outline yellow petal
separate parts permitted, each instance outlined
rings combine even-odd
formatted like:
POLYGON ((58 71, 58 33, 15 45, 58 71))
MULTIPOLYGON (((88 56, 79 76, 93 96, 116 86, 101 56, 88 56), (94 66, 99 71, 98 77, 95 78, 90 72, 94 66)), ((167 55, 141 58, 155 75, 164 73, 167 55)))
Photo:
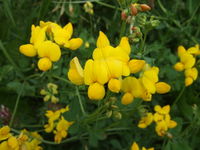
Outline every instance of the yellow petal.
POLYGON ((155 84, 152 80, 148 80, 150 79, 148 78, 145 76, 140 79, 142 79, 142 83, 143 85, 147 90, 149 92, 153 94, 156 92, 156 88, 155 84))
POLYGON ((68 48, 72 50, 76 50, 77 49, 81 46, 83 42, 81 38, 74 38, 70 40, 69 40, 66 45, 63 46, 67 48, 68 48))
POLYGON ((104 86, 98 83, 94 83, 90 85, 88 89, 88 97, 92 100, 99 100, 103 99, 103 98, 105 95, 105 90, 104 86))
POLYGON ((114 78, 118 78, 122 76, 123 70, 123 66, 122 62, 114 59, 107 59, 106 61, 107 67, 108 65, 109 77, 114 78))
POLYGON ((196 80, 198 76, 198 70, 195 68, 190 68, 185 70, 185 75, 186 77, 190 77, 194 80, 196 80))
POLYGON ((50 59, 51 61, 55 62, 59 60, 61 56, 61 52, 60 47, 56 44, 50 41, 46 41, 42 43, 41 43, 39 47, 38 48, 38 53, 39 57, 46 57, 50 59))
POLYGON ((127 37, 122 37, 119 45, 125 52, 129 55, 131 51, 131 48, 127 37))
POLYGON ((134 98, 132 94, 127 92, 127 93, 124 94, 121 100, 121 102, 123 105, 127 105, 133 102, 134 98))
POLYGON ((117 79, 110 79, 108 85, 109 90, 115 93, 118 93, 120 91, 121 87, 121 81, 117 79))
POLYGON ((103 48, 110 45, 110 43, 107 37, 104 33, 100 31, 99 34, 99 38, 98 36, 97 43, 96 44, 98 48, 103 48))
POLYGON ((73 33, 73 27, 71 23, 69 22, 68 24, 63 27, 63 29, 67 31, 68 35, 68 39, 70 39, 73 33))
POLYGON ((137 73, 141 71, 145 65, 145 61, 143 60, 135 59, 133 59, 129 61, 129 66, 131 74, 132 73, 137 73))
POLYGON ((101 60, 95 60, 93 65, 94 69, 94 73, 98 82, 103 85, 104 84, 108 82, 109 78, 109 72, 108 68, 109 69, 105 61, 101 60))
POLYGON ((179 46, 178 49, 178 55, 179 57, 186 52, 186 50, 183 46, 179 46))
POLYGON ((131 150, 139 150, 139 147, 137 143, 135 142, 134 142, 131 147, 131 150))
POLYGON ((177 71, 183 71, 184 69, 184 65, 180 62, 179 62, 174 65, 174 69, 177 71))
POLYGON ((156 84, 156 92, 160 94, 164 94, 170 91, 171 87, 170 85, 164 82, 159 82, 157 83, 156 84))
POLYGON ((40 58, 38 62, 38 68, 43 71, 47 71, 48 70, 52 67, 52 63, 48 58, 44 57, 45 58, 40 58))
POLYGON ((190 77, 186 77, 185 80, 185 85, 186 87, 191 85, 192 84, 194 80, 190 77))
POLYGON ((37 55, 37 51, 36 50, 32 44, 24 44, 26 45, 22 45, 19 47, 19 51, 26 56, 31 57, 33 57, 37 55))
POLYGON ((94 61, 91 59, 87 60, 87 61, 84 68, 84 81, 86 85, 90 85, 90 84, 95 82, 96 80, 96 76, 94 74, 94 61))

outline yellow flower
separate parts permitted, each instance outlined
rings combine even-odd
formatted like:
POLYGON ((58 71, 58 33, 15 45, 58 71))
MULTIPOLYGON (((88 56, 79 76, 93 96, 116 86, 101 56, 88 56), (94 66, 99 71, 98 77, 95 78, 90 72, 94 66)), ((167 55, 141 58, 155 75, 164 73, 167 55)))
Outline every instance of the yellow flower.
POLYGON ((13 136, 12 136, 8 139, 7 143, 8 141, 8 146, 12 149, 10 150, 14 149, 12 150, 18 150, 19 148, 19 144, 17 138, 13 136))
POLYGON ((55 133, 55 137, 54 138, 55 142, 60 143, 63 137, 64 139, 66 137, 68 133, 67 132, 68 128, 74 123, 72 122, 68 122, 68 121, 63 118, 65 117, 62 117, 60 121, 58 123, 56 127, 56 131, 53 133, 55 133))
POLYGON ((166 133, 168 129, 168 127, 165 121, 163 120, 158 122, 157 121, 156 128, 155 129, 158 135, 160 136, 164 136, 166 133))
POLYGON ((58 110, 54 112, 50 110, 46 111, 46 112, 45 116, 48 117, 50 123, 51 122, 52 122, 56 120, 60 117, 61 112, 62 111, 58 110))
POLYGON ((77 85, 80 85, 84 83, 83 72, 83 70, 81 66, 77 57, 74 57, 70 62, 70 68, 68 72, 68 77, 71 82, 77 85))
POLYGON ((48 58, 52 61, 55 62, 59 60, 61 56, 61 52, 60 47, 56 44, 50 41, 46 41, 42 42, 39 46, 37 52, 38 50, 38 56, 43 58, 44 57, 48 58))
POLYGON ((2 126, 4 127, 0 128, 0 141, 5 140, 11 136, 10 130, 9 126, 2 126))
POLYGON ((167 105, 162 107, 158 105, 157 104, 154 108, 155 111, 163 115, 169 114, 170 110, 170 105, 167 105))
POLYGON ((191 85, 192 84, 194 80, 190 77, 186 77, 185 80, 185 85, 186 87, 191 85))
POLYGON ((121 100, 121 102, 123 105, 127 105, 133 102, 134 98, 132 94, 128 92, 124 94, 121 100))
POLYGON ((152 113, 147 113, 146 116, 142 117, 140 121, 139 122, 138 127, 141 128, 145 128, 151 124, 153 120, 153 116, 152 113))
POLYGON ((185 75, 186 77, 190 77, 194 80, 196 80, 198 76, 198 70, 195 68, 190 68, 185 70, 185 75))
POLYGON ((33 57, 37 55, 37 51, 32 44, 24 44, 26 45, 22 45, 19 47, 19 51, 26 56, 31 57, 33 57))
POLYGON ((159 82, 157 83, 156 84, 156 92, 160 94, 164 94, 170 91, 171 87, 170 85, 164 82, 159 82))
POLYGON ((96 83, 91 84, 88 89, 88 97, 93 100, 99 100, 103 99, 103 98, 105 95, 105 90, 104 86, 96 82, 96 83))
POLYGON ((49 58, 43 57, 45 58, 40 58, 38 62, 38 68, 43 71, 47 71, 48 70, 52 67, 52 63, 49 58))
POLYGON ((117 79, 110 79, 108 83, 108 86, 109 90, 115 93, 118 93, 120 91, 121 85, 121 81, 117 79))
POLYGON ((54 122, 53 121, 49 121, 47 125, 46 123, 44 126, 45 130, 45 132, 49 133, 52 132, 55 126, 54 122))
POLYGON ((129 61, 129 66, 131 74, 132 73, 137 73, 141 71, 145 65, 145 61, 143 60, 135 59, 133 59, 129 61))

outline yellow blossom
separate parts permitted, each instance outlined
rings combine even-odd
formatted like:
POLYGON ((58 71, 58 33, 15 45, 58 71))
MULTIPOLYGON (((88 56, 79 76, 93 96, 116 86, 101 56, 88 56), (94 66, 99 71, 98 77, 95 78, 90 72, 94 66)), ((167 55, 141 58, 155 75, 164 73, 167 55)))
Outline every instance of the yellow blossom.
POLYGON ((74 57, 70 62, 70 68, 68 72, 68 77, 71 82, 77 85, 80 85, 84 83, 83 72, 83 70, 81 66, 77 57, 74 57))
POLYGON ((174 69, 177 71, 183 71, 184 69, 184 65, 180 62, 179 62, 174 65, 174 69))
POLYGON ((152 113, 147 113, 146 116, 142 117, 140 121, 139 122, 138 127, 141 128, 145 128, 151 124, 153 120, 153 116, 152 113))
POLYGON ((11 135, 9 126, 2 126, 4 127, 0 128, 0 141, 4 140, 10 137, 11 135))

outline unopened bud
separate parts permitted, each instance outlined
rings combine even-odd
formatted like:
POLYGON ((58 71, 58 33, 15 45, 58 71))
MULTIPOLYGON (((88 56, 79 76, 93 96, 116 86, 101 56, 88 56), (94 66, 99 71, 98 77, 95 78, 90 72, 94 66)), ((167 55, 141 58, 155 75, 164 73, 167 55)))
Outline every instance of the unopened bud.
POLYGON ((140 6, 142 11, 147 11, 151 10, 151 7, 146 4, 141 4, 140 6))
POLYGON ((132 16, 136 16, 138 12, 138 11, 134 4, 131 4, 130 8, 131 14, 132 16))
POLYGON ((112 115, 112 111, 108 111, 107 113, 106 111, 106 115, 109 119, 112 115))
POLYGON ((113 105, 111 105, 112 108, 117 109, 118 107, 119 106, 113 105))
POLYGON ((122 117, 121 113, 116 111, 114 111, 113 114, 114 118, 119 119, 119 121, 122 117))
POLYGON ((128 17, 126 12, 124 11, 122 11, 121 14, 121 20, 124 20, 124 22, 127 18, 128 17))

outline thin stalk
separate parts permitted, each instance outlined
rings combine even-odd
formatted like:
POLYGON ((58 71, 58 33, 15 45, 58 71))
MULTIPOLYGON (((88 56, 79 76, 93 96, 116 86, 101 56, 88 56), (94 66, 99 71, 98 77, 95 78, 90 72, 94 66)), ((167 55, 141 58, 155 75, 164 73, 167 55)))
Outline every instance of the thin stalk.
POLYGON ((122 11, 122 9, 109 4, 96 0, 93 1, 101 5, 105 6, 109 8, 115 9, 121 11, 122 11))
POLYGON ((84 109, 81 97, 77 86, 76 87, 76 94, 78 98, 81 110, 84 116, 86 115, 86 113, 84 109))
POLYGON ((52 75, 52 77, 65 82, 71 85, 73 85, 73 83, 72 83, 68 80, 64 78, 54 75, 52 75))
POLYGON ((13 112, 11 119, 9 123, 10 128, 12 125, 17 111, 20 99, 24 86, 24 82, 19 93, 17 97, 17 98, 13 112))
POLYGON ((183 94, 185 89, 185 86, 184 86, 175 100, 172 105, 171 107, 172 109, 179 100, 183 94))
POLYGON ((124 36, 126 29, 126 21, 122 21, 122 23, 120 33, 120 39, 123 35, 124 36))

